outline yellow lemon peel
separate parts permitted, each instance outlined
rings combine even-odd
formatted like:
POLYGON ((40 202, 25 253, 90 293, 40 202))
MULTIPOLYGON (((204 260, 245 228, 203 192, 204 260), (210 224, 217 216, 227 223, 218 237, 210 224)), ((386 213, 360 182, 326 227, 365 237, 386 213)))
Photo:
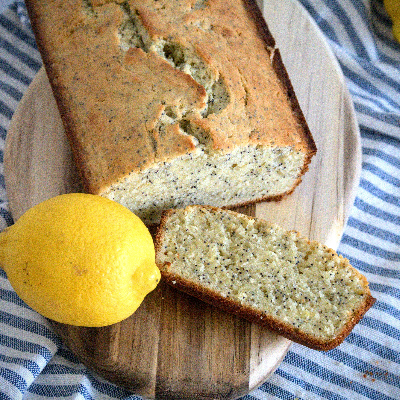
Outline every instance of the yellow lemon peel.
POLYGON ((384 0, 384 5, 387 12, 393 23, 392 30, 394 36, 396 40, 400 43, 400 0, 384 0))
POLYGON ((160 273, 155 263, 155 253, 153 240, 147 228, 140 219, 126 208, 115 202, 96 195, 75 193, 57 196, 41 203, 28 210, 17 222, 0 234, 0 264, 4 269, 11 284, 19 296, 28 305, 42 315, 58 322, 79 326, 96 327, 117 323, 134 313, 148 293, 155 289, 160 279, 160 273))

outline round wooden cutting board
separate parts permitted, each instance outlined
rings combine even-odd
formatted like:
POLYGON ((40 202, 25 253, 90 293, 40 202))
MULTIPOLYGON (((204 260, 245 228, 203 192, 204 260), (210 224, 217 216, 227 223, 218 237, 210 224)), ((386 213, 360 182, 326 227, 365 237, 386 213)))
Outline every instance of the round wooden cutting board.
MULTIPOLYGON (((233 399, 246 394, 264 382, 280 364, 292 342, 263 328, 222 312, 161 283, 155 291, 148 295, 136 313, 121 323, 103 328, 90 328, 74 327, 53 323, 54 328, 69 347, 87 366, 106 379, 147 398, 168 399, 233 399)), ((302 183, 290 197, 278 203, 263 203, 239 211, 264 218, 336 248, 339 242, 358 184, 361 161, 359 135, 352 104, 339 67, 319 31, 297 1, 266 0, 263 5, 264 15, 279 47, 301 105, 319 150, 302 183)), ((62 193, 80 191, 80 182, 73 163, 58 111, 45 73, 42 68, 21 101, 12 121, 7 137, 5 155, 5 178, 10 207, 14 219, 18 219, 27 209, 43 200, 62 193)))

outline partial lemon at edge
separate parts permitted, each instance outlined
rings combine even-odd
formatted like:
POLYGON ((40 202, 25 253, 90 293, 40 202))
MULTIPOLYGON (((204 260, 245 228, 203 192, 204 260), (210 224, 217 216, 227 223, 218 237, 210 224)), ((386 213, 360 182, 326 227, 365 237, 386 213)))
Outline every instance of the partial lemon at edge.
POLYGON ((400 43, 400 0, 384 0, 384 5, 387 12, 392 20, 393 24, 392 29, 393 34, 396 40, 400 43))

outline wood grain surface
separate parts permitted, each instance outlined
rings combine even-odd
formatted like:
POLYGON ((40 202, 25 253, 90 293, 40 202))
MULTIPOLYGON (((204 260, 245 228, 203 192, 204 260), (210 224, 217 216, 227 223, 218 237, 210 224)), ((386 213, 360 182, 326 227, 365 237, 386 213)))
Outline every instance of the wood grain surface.
MULTIPOLYGON (((147 398, 168 399, 233 399, 244 395, 264 382, 280 364, 292 342, 265 329, 218 310, 161 283, 155 291, 148 295, 136 313, 121 323, 102 328, 81 328, 53 323, 54 328, 69 347, 86 365, 105 378, 147 398)), ((318 153, 302 183, 290 197, 278 203, 264 203, 238 210, 264 218, 336 248, 338 244, 354 198, 360 171, 360 147, 358 130, 351 101, 337 63, 316 27, 302 7, 296 1, 264 0, 262 7, 266 20, 276 40, 318 148, 318 153)), ((4 165, 7 193, 12 214, 15 220, 30 207, 50 197, 63 193, 80 191, 80 182, 71 158, 70 150, 45 72, 41 70, 22 99, 14 116, 7 136, 4 165)))

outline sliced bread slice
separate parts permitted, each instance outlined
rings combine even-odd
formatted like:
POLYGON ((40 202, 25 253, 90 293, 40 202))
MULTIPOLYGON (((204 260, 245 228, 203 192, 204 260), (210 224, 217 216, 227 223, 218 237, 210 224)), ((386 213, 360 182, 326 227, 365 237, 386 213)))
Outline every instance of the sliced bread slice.
POLYGON ((329 350, 340 344, 375 301, 370 292, 366 278, 350 265, 348 261, 331 249, 315 241, 310 241, 293 231, 288 231, 274 224, 231 211, 207 206, 189 206, 183 209, 165 211, 156 236, 156 262, 165 281, 179 289, 198 298, 251 321, 265 326, 294 341, 314 349, 329 350))

